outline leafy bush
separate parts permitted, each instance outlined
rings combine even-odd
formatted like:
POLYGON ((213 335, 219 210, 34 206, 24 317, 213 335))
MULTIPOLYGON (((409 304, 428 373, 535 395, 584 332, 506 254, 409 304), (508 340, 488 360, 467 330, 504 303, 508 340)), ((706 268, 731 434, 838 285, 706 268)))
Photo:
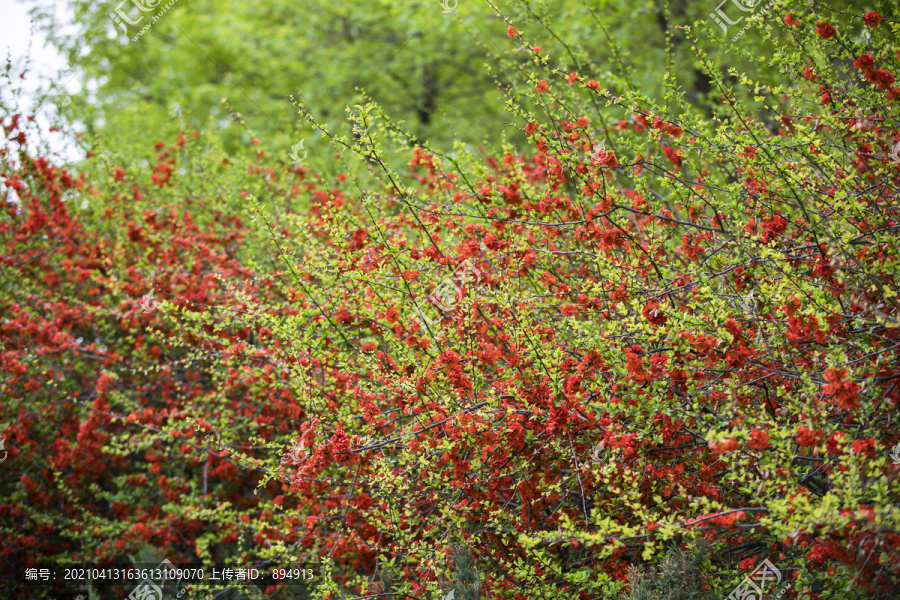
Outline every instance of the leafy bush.
POLYGON ((698 547, 686 550, 676 547, 662 560, 658 572, 642 573, 635 569, 629 575, 629 593, 628 600, 696 600, 714 597, 703 590, 703 564, 708 558, 708 547, 702 543, 698 547))
MULTIPOLYGON (((765 557, 792 585, 788 595, 816 598, 890 598, 898 584, 898 472, 889 452, 899 439, 893 410, 900 395, 897 219, 899 170, 897 7, 883 4, 884 19, 785 2, 762 23, 772 77, 754 79, 710 61, 702 26, 682 30, 720 103, 698 110, 674 83, 658 103, 628 87, 613 94, 595 78, 541 58, 503 93, 514 124, 535 148, 481 154, 414 143, 407 171, 393 165, 410 140, 372 101, 351 109, 352 136, 337 136, 300 108, 338 152, 362 158, 332 180, 278 163, 254 144, 243 154, 225 159, 188 130, 148 168, 97 163, 91 184, 26 153, 21 120, 3 125, 20 146, 17 171, 3 175, 19 200, 4 217, 3 369, 10 416, 5 431, 10 458, 0 476, 5 557, 107 561, 145 543, 167 548, 171 559, 284 561, 317 567, 316 593, 331 598, 381 595, 473 598, 724 597, 765 557), (166 302, 144 314, 138 300, 152 288, 166 302), (73 216, 80 199, 89 201, 85 216, 73 216)), ((505 23, 510 42, 532 47, 512 21, 505 23)))

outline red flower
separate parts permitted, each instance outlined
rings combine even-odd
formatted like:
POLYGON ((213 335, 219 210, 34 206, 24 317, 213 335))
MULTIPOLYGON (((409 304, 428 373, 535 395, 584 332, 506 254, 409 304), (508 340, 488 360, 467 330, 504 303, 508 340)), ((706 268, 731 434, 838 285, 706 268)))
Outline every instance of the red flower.
POLYGON ((116 167, 113 172, 113 178, 117 181, 122 181, 124 178, 126 174, 124 170, 118 167, 116 167))
POLYGON ((570 304, 567 304, 560 307, 560 311, 564 316, 569 317, 577 313, 576 307, 570 304))
POLYGON ((745 517, 745 512, 735 512, 737 513, 732 513, 715 517, 708 520, 708 522, 714 524, 726 527, 730 527, 733 526, 736 520, 741 519, 745 517))
POLYGON ((350 440, 346 433, 339 428, 332 436, 329 441, 331 453, 339 462, 343 463, 352 458, 352 455, 350 451, 350 440))
POLYGON ((510 38, 514 37, 517 33, 516 29, 511 25, 507 28, 507 33, 510 38))
POLYGON ((796 18, 792 13, 787 13, 784 18, 784 22, 789 26, 796 27, 794 26, 799 26, 799 22, 796 18))
POLYGON ((545 92, 549 92, 549 88, 548 84, 546 80, 540 80, 539 84, 536 87, 536 91, 539 93, 545 92))
POLYGON ((585 85, 590 88, 599 91, 600 89, 600 85, 597 81, 593 80, 591 80, 585 85))
POLYGON ((853 441, 852 446, 852 454, 861 454, 870 458, 874 457, 876 453, 875 446, 875 441, 872 437, 862 439, 853 441))
POLYGON ((655 327, 663 324, 667 321, 667 317, 659 308, 659 303, 657 300, 653 299, 646 304, 642 311, 643 316, 649 323, 655 327))
POLYGON ((874 58, 872 54, 868 53, 864 53, 852 62, 857 69, 864 70, 871 69, 874 65, 874 58))
POLYGON ((893 74, 882 68, 866 73, 868 80, 883 90, 888 90, 890 86, 895 80, 893 74))
POLYGON ((864 15, 864 19, 865 25, 871 28, 877 27, 882 19, 882 14, 875 12, 869 12, 864 15))
POLYGON ((614 168, 619 165, 616 157, 612 152, 601 150, 591 156, 591 163, 594 165, 601 165, 610 168, 614 168))
POLYGON ((731 452, 738 449, 738 441, 732 437, 721 442, 709 441, 708 447, 713 451, 719 453, 731 452))
POLYGON ((568 77, 569 85, 572 86, 577 79, 578 79, 577 74, 573 72, 568 77))
POLYGON ((648 124, 645 116, 641 114, 635 114, 634 117, 634 123, 633 127, 634 131, 638 133, 642 133, 648 126, 648 124))
POLYGON ((525 130, 528 134, 533 134, 537 131, 538 127, 536 123, 530 123, 526 125, 525 130))
POLYGON ((751 557, 743 560, 738 565, 741 570, 748 571, 754 568, 758 560, 759 559, 751 557))
POLYGON ((800 447, 811 447, 816 445, 822 440, 822 432, 817 430, 807 428, 802 425, 798 427, 796 439, 797 443, 800 447))
POLYGON ((541 49, 541 47, 539 46, 535 46, 532 50, 535 54, 540 53, 541 49))
POLYGON ((859 402, 858 393, 861 388, 856 382, 846 380, 848 374, 847 369, 843 368, 838 370, 834 369, 826 369, 824 376, 825 380, 829 383, 822 388, 826 396, 834 398, 835 402, 842 408, 847 409, 853 409, 859 407, 859 402))
POLYGON ((846 435, 842 432, 834 432, 829 438, 826 445, 828 452, 833 455, 836 455, 841 453, 840 445, 845 442, 846 435))
POLYGON ((755 450, 764 450, 769 444, 769 435, 764 431, 754 428, 751 432, 751 439, 747 444, 748 447, 755 450))
POLYGON ((828 39, 832 37, 836 34, 836 30, 833 25, 827 22, 817 22, 816 29, 816 33, 825 39, 828 39))
POLYGON ((804 77, 810 81, 814 81, 818 80, 818 76, 813 72, 811 68, 813 62, 811 59, 804 68, 804 77))
POLYGON ((684 155, 681 148, 676 149, 673 147, 668 145, 663 147, 663 152, 666 158, 671 161, 676 168, 680 168, 681 165, 684 159, 684 155))

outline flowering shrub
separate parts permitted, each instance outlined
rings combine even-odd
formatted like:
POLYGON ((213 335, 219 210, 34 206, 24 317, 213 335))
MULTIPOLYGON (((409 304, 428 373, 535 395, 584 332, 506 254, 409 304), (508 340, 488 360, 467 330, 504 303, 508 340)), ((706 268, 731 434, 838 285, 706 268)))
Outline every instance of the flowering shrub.
MULTIPOLYGON (((123 169, 89 159, 86 167, 109 175, 88 179, 26 154, 25 119, 17 115, 3 121, 4 133, 20 148, 17 153, 2 151, 12 169, 2 173, 8 199, 0 228, 3 245, 2 395, 7 456, 2 473, 3 562, 10 565, 40 559, 96 564, 119 558, 147 544, 170 549, 169 558, 214 561, 238 556, 253 536, 261 543, 273 532, 259 524, 284 500, 275 482, 254 496, 262 469, 251 462, 256 435, 270 437, 294 431, 289 416, 303 413, 282 389, 261 389, 266 375, 220 381, 204 357, 221 352, 242 354, 247 344, 257 344, 260 335, 230 318, 243 313, 243 304, 228 287, 238 282, 241 292, 264 296, 272 284, 254 280, 254 272, 237 259, 253 240, 241 216, 227 210, 231 165, 203 163, 195 174, 212 174, 215 182, 178 180, 175 158, 195 155, 196 132, 187 131, 170 146, 157 142, 158 161, 146 169, 123 169), (180 335, 180 322, 194 312, 218 312, 231 323, 224 332, 205 332, 203 339, 180 335), (209 436, 221 430, 243 428, 239 443, 225 449, 209 436)), ((260 187, 271 186, 286 203, 299 192, 304 172, 284 173, 276 184, 275 170, 256 167, 245 179, 260 187)), ((17 592, 35 598, 42 587, 17 592)))
MULTIPOLYGON (((446 153, 416 141, 407 166, 394 166, 391 152, 410 140, 374 103, 354 107, 352 139, 338 137, 304 113, 340 151, 367 159, 330 182, 301 169, 276 166, 263 149, 217 166, 185 133, 159 156, 151 171, 110 166, 107 177, 90 182, 19 152, 20 168, 3 176, 20 201, 4 215, 3 389, 11 403, 5 432, 11 460, 2 470, 4 558, 111 559, 145 542, 208 561, 241 555, 319 565, 318 594, 332 598, 352 596, 532 598, 648 597, 647 580, 682 585, 672 565, 688 566, 695 593, 722 598, 765 557, 792 583, 787 596, 889 598, 898 584, 898 473, 888 454, 899 438, 892 411, 900 397, 897 221, 900 177, 897 70, 900 60, 885 16, 811 13, 791 1, 791 12, 765 21, 772 48, 767 65, 797 79, 790 86, 723 71, 707 61, 700 27, 683 29, 720 100, 705 114, 673 87, 662 105, 618 81, 551 63, 518 23, 505 23, 510 44, 521 43, 534 67, 523 85, 505 90, 507 107, 534 148, 493 154, 446 153), (466 260, 481 276, 460 284, 448 311, 425 301, 466 260), (83 219, 72 216, 75 197, 103 204, 83 219), (165 302, 148 315, 137 302, 153 288, 165 302), (846 34, 863 26, 873 33, 863 48, 846 34)), ((4 122, 7 137, 24 147, 21 121, 4 122)))

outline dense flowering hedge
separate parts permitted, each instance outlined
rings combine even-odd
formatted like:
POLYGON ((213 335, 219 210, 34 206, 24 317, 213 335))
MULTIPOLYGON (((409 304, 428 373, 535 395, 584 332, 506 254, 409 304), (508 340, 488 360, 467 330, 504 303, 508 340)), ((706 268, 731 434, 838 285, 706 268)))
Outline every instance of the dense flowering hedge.
POLYGON ((899 468, 889 453, 899 440, 895 410, 900 394, 898 249, 900 158, 897 16, 802 13, 799 9, 768 20, 769 68, 797 79, 789 86, 727 73, 707 63, 695 29, 684 29, 721 102, 704 113, 673 88, 664 105, 554 64, 510 22, 509 40, 531 50, 533 65, 518 89, 505 88, 507 107, 534 147, 481 156, 459 148, 451 155, 407 140, 373 103, 352 109, 353 139, 333 137, 338 152, 367 159, 333 180, 273 161, 254 139, 248 156, 221 160, 188 129, 147 168, 103 162, 90 180, 27 155, 22 119, 4 120, 5 135, 20 147, 16 170, 2 173, 17 199, 3 215, 2 370, 8 459, 0 471, 3 559, 111 560, 150 543, 176 560, 274 559, 316 565, 322 597, 439 597, 452 589, 461 598, 599 598, 637 592, 629 569, 654 570, 673 549, 709 545, 695 597, 723 597, 765 557, 784 572, 790 598, 894 597, 900 564, 899 468), (162 303, 149 313, 140 307, 151 290, 162 303), (866 27, 872 36, 860 43, 848 33, 866 27), (404 170, 394 165, 398 147, 410 160, 404 170))

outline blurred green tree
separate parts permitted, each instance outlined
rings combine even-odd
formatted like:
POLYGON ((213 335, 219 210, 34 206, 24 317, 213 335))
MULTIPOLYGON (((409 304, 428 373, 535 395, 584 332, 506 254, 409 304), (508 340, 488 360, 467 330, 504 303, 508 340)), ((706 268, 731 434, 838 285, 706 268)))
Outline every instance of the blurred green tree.
MULTIPOLYGON (((498 140, 508 117, 497 100, 497 84, 508 85, 514 78, 509 70, 526 68, 534 60, 591 77, 615 93, 633 91, 660 98, 666 77, 674 78, 692 103, 705 104, 713 92, 694 56, 675 28, 700 20, 718 35, 741 36, 740 46, 726 44, 714 51, 733 54, 720 62, 752 75, 763 40, 756 26, 740 33, 752 14, 758 21, 779 17, 759 0, 747 0, 754 10, 745 14, 730 5, 720 7, 736 23, 724 31, 709 15, 717 10, 715 1, 630 3, 619 0, 515 2, 498 5, 455 0, 346 2, 265 0, 253 3, 204 0, 125 0, 120 3, 70 0, 76 28, 53 21, 49 8, 35 7, 52 41, 82 73, 84 91, 59 102, 63 115, 114 145, 144 153, 147 139, 166 138, 189 123, 200 129, 228 128, 231 105, 246 121, 247 127, 223 132, 226 148, 233 148, 240 138, 266 136, 268 146, 287 151, 304 136, 305 124, 288 97, 292 94, 321 124, 343 122, 343 108, 358 101, 357 88, 363 88, 414 136, 447 147, 455 139, 478 145, 498 140), (540 54, 503 34, 508 26, 496 14, 495 7, 508 16, 528 43, 540 46, 540 54), (495 67, 493 82, 482 67, 486 60, 495 67)), ((328 161, 331 153, 310 146, 310 161, 328 161)))

